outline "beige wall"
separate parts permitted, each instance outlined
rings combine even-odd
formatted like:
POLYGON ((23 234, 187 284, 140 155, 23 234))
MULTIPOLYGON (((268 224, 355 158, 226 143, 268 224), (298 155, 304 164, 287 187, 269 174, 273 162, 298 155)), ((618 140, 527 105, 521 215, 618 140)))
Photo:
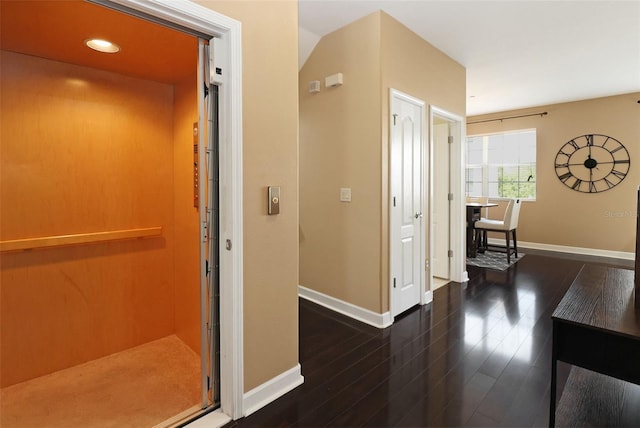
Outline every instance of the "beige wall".
POLYGON ((389 311, 388 264, 388 122, 389 88, 397 89, 463 117, 465 109, 465 69, 383 12, 376 12, 322 38, 300 72, 300 231, 300 284, 304 286, 377 313, 389 311), (324 89, 324 77, 337 72, 344 73, 344 86, 324 89), (352 187, 352 203, 339 202, 339 187, 352 187), (322 92, 315 94, 308 93, 307 87, 310 80, 321 80, 322 92))
MULTIPOLYGON (((383 216, 383 235, 381 251, 383 261, 381 295, 384 310, 388 310, 389 304, 388 243, 389 231, 385 226, 388 222, 387 212, 388 200, 388 169, 389 137, 388 122, 390 104, 389 95, 389 87, 398 90, 426 102, 425 121, 427 125, 425 140, 429 145, 430 134, 429 125, 429 107, 434 106, 461 117, 465 117, 466 107, 466 71, 464 67, 437 49, 389 15, 382 13, 382 103, 382 152, 384 160, 382 164, 383 196, 382 212, 383 216)), ((426 257, 428 257, 429 227, 427 227, 426 234, 426 257)), ((425 189, 428 189, 429 170, 424 172, 427 180, 425 189)), ((425 209, 427 213, 431 211, 427 199, 425 209)), ((426 165, 429 165, 429 153, 427 152, 426 165)))
MULTIPOLYGON (((388 110, 388 88, 393 88, 409 94, 424 101, 429 105, 435 106, 460 116, 464 117, 466 110, 466 72, 464 67, 430 44, 389 15, 381 12, 382 24, 381 52, 382 76, 383 112, 385 118, 388 110)), ((386 129, 387 121, 383 121, 383 125, 386 129)))
POLYGON ((297 2, 293 0, 275 1, 214 1, 198 0, 197 3, 242 22, 243 54, 243 143, 244 275, 244 370, 245 392, 298 365, 298 306, 297 295, 298 273, 298 115, 297 66, 298 15, 297 2), (267 189, 270 185, 281 186, 281 206, 279 215, 267 216, 267 189))
MULTIPOLYGON (((638 101, 640 93, 629 94, 539 107, 531 109, 503 112, 492 115, 469 117, 468 122, 486 119, 546 111, 549 115, 467 125, 467 135, 533 128, 537 129, 537 201, 523 203, 517 232, 519 241, 625 252, 635 252, 636 193, 640 180, 640 149, 637 143, 640 127, 638 116, 638 101), (591 133, 604 134, 618 139, 630 153, 631 167, 627 176, 619 185, 603 193, 587 194, 574 191, 562 184, 555 174, 554 163, 557 152, 563 145, 574 137, 591 133)), ((499 217, 503 211, 497 208, 491 215, 499 217)))
POLYGON ((381 140, 380 117, 381 106, 380 87, 380 13, 375 13, 322 38, 300 72, 300 246, 300 284, 304 286, 379 313, 382 309, 380 301, 380 256, 381 140), (325 89, 324 78, 338 72, 344 73, 344 86, 325 89), (352 202, 339 202, 340 187, 350 187, 352 191, 352 202), (321 80, 321 93, 311 94, 306 87, 310 80, 321 80))

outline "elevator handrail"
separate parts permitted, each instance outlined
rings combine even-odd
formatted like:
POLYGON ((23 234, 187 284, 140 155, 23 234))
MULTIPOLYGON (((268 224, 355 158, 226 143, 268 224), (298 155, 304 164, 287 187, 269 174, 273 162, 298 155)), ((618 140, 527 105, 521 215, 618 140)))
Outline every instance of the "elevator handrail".
POLYGON ((110 231, 76 234, 52 236, 12 240, 0 241, 0 253, 16 251, 24 251, 43 248, 67 246, 87 244, 119 240, 135 239, 162 236, 162 227, 144 228, 110 231))

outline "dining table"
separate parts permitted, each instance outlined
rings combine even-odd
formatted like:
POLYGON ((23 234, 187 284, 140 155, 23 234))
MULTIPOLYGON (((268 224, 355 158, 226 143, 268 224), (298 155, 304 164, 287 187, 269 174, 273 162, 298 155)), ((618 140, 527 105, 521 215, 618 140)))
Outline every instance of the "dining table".
POLYGON ((483 208, 493 207, 497 207, 498 203, 484 202, 467 202, 466 205, 467 238, 467 257, 474 258, 477 256, 478 248, 478 242, 476 242, 474 223, 481 219, 481 212, 483 208))

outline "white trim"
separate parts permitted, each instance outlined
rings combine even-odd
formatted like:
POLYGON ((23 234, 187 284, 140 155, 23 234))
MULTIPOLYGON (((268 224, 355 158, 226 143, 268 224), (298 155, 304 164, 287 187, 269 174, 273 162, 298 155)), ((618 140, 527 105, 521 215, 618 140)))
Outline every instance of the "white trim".
MULTIPOLYGON (((549 244, 517 241, 518 249, 522 249, 527 248, 539 250, 564 253, 585 255, 610 258, 625 260, 635 260, 635 252, 624 252, 600 249, 596 249, 581 247, 577 247, 549 244)), ((489 238, 488 243, 495 245, 504 245, 504 240, 497 238, 489 238)))
POLYGON ((188 0, 105 0, 108 2, 122 5, 130 8, 150 15, 182 26, 212 36, 220 37, 226 34, 235 27, 239 26, 239 22, 233 19, 200 5, 188 0))
POLYGON ((153 428, 164 428, 178 426, 178 424, 182 423, 201 413, 202 409, 200 405, 195 405, 190 408, 185 410, 180 413, 153 426, 153 428))
POLYGON ((462 275, 462 278, 461 283, 464 283, 469 281, 468 271, 465 270, 462 275))
POLYGON ((301 367, 298 363, 297 365, 253 389, 247 392, 244 396, 244 406, 245 412, 244 416, 248 416, 268 404, 285 394, 289 392, 304 382, 304 378, 301 374, 301 367))
MULTIPOLYGON (((466 215, 464 201, 465 197, 464 184, 465 163, 463 145, 463 137, 465 133, 465 123, 461 116, 453 114, 430 104, 429 116, 430 120, 430 162, 433 163, 433 117, 437 116, 452 122, 452 129, 453 143, 450 154, 450 192, 454 195, 450 207, 450 243, 453 254, 450 267, 450 281, 463 282, 468 281, 468 275, 466 271, 466 247, 465 243, 466 235, 465 231, 466 215)), ((433 168, 431 163, 429 186, 430 210, 433 205, 433 178, 432 174, 433 168)), ((433 266, 432 251, 434 245, 432 232, 430 233, 429 267, 433 266)), ((430 288, 432 285, 432 277, 430 274, 430 288)))
POLYGON ((221 87, 221 111, 220 123, 225 124, 226 132, 220 132, 220 210, 221 214, 220 247, 220 313, 221 331, 226 321, 229 325, 229 334, 221 334, 221 409, 235 420, 243 415, 244 370, 243 329, 243 252, 243 133, 242 104, 242 61, 241 28, 239 22, 235 30, 228 31, 226 58, 229 70, 224 79, 225 83, 221 87), (226 249, 226 239, 231 241, 231 250, 226 249), (223 287, 227 283, 231 287, 223 287))
POLYGON ((299 285, 298 288, 298 296, 318 304, 339 313, 378 328, 385 328, 391 325, 393 321, 389 312, 379 314, 364 308, 352 304, 336 298, 308 288, 299 285))
POLYGON ((243 187, 242 152, 242 46, 240 22, 187 0, 107 0, 109 1, 218 38, 225 46, 222 62, 226 66, 225 81, 220 90, 221 130, 220 143, 221 233, 220 246, 221 287, 220 294, 221 400, 221 410, 233 419, 237 419, 243 415, 243 272, 243 220, 242 191, 243 187), (224 246, 228 238, 232 244, 232 249, 228 252, 224 246))
POLYGON ((424 293, 424 297, 423 299, 424 303, 422 304, 427 304, 432 302, 433 300, 433 291, 431 290, 429 290, 424 293))

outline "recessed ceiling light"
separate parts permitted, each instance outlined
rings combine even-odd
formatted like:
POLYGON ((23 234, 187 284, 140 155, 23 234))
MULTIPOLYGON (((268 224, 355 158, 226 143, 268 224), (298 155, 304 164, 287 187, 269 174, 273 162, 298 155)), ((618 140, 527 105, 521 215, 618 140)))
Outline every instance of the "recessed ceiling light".
POLYGON ((113 43, 106 40, 100 39, 86 39, 85 42, 86 46, 97 51, 108 53, 116 53, 120 51, 120 47, 113 43))

